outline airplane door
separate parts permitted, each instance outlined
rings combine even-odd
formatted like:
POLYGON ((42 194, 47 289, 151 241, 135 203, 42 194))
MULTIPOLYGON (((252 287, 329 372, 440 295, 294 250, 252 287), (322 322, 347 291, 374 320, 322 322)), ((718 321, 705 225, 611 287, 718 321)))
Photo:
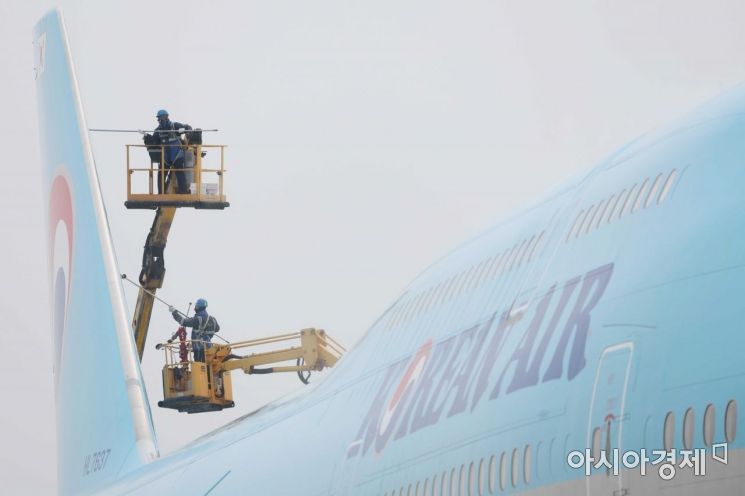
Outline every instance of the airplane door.
POLYGON ((622 457, 623 424, 626 419, 626 396, 633 354, 633 342, 629 341, 608 347, 603 351, 597 368, 590 405, 586 445, 591 451, 591 456, 597 461, 604 450, 608 462, 614 463, 613 450, 618 449, 618 476, 613 475, 613 470, 605 467, 593 470, 587 480, 587 495, 620 496, 626 494, 622 481, 623 474, 622 457))

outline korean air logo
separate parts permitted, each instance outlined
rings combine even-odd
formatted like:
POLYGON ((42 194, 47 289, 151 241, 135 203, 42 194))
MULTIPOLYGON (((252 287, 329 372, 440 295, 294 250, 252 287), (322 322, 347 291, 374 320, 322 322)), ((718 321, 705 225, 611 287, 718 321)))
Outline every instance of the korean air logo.
POLYGON ((49 201, 49 265, 50 299, 52 306, 52 318, 54 345, 54 373, 58 377, 62 352, 62 348, 66 326, 70 293, 74 232, 72 200, 71 190, 67 179, 61 174, 54 177, 52 184, 49 201))

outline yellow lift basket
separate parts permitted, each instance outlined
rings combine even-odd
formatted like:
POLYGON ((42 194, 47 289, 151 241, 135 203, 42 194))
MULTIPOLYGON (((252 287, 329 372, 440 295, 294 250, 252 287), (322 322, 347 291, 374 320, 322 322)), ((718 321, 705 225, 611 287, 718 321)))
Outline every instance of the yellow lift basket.
POLYGON ((224 191, 224 175, 226 171, 224 161, 225 145, 190 144, 186 145, 150 145, 128 144, 126 148, 127 182, 127 199, 124 206, 129 209, 154 209, 160 207, 192 207, 200 209, 223 209, 229 206, 224 191), (185 168, 164 167, 166 147, 180 147, 185 153, 185 168), (175 172, 182 172, 188 177, 187 182, 190 186, 188 194, 176 194, 175 189, 175 172), (165 179, 165 174, 159 174, 160 171, 171 173, 170 188, 165 179), (209 166, 203 163, 206 156, 211 163, 219 159, 219 163, 209 166))
POLYGON ((157 403, 159 407, 175 409, 180 412, 195 413, 217 411, 234 406, 230 371, 240 369, 247 374, 265 374, 281 372, 296 372, 302 382, 307 384, 312 371, 321 371, 327 367, 333 367, 346 350, 321 329, 308 328, 298 332, 227 344, 214 344, 204 350, 204 362, 195 361, 193 351, 196 342, 188 340, 164 343, 157 346, 165 350, 165 365, 162 372, 164 400, 157 403), (238 353, 299 339, 300 345, 242 355, 238 353), (274 365, 294 361, 294 364, 274 365))

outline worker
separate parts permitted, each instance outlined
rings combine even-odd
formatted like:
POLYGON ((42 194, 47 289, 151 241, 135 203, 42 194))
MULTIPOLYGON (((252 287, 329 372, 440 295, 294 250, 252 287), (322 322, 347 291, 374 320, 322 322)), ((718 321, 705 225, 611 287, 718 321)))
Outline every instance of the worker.
POLYGON ((164 154, 165 164, 161 163, 159 168, 158 183, 158 192, 162 193, 162 186, 165 185, 167 169, 175 169, 177 181, 177 193, 182 194, 189 193, 189 186, 185 169, 184 151, 179 136, 181 130, 190 130, 193 128, 189 125, 170 121, 167 110, 162 109, 157 112, 156 117, 159 123, 152 136, 148 134, 144 139, 146 144, 153 143, 164 147, 163 156, 164 154))
POLYGON ((191 338, 194 361, 201 362, 205 362, 205 349, 212 347, 211 340, 215 333, 219 331, 220 327, 215 317, 208 315, 206 310, 207 306, 207 300, 200 298, 196 301, 195 308, 195 315, 190 318, 185 316, 171 305, 169 309, 174 319, 182 326, 192 328, 191 338))

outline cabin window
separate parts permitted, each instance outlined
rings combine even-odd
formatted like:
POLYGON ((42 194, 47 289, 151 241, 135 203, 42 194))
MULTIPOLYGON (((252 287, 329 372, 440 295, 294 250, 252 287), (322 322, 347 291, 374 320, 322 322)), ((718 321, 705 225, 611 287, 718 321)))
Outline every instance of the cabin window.
POLYGON ((649 207, 653 202, 654 198, 658 192, 662 179, 663 175, 659 173, 651 187, 644 203, 644 208, 649 207))
POLYGON ((684 414, 683 423, 683 432, 682 430, 683 444, 685 449, 689 450, 692 449, 695 424, 694 423, 694 412, 693 408, 688 408, 684 414))
POLYGON ((464 464, 460 466, 460 490, 458 491, 458 495, 461 496, 466 496, 466 477, 468 477, 468 473, 466 473, 466 468, 465 464, 464 464))
POLYGON ((500 490, 504 490, 506 486, 507 482, 507 454, 503 451, 500 458, 500 465, 499 484, 500 490))
POLYGON ((496 455, 491 455, 489 463, 489 468, 488 487, 489 493, 494 493, 496 486, 496 481, 497 477, 496 470, 497 465, 496 460, 496 455))
POLYGON ((657 203, 660 204, 665 200, 669 193, 671 187, 677 175, 677 170, 673 169, 667 178, 658 198, 657 203))
POLYGON ((592 438, 591 455, 595 460, 599 459, 600 454, 601 434, 601 430, 598 426, 593 431, 592 438))
POLYGON ((441 478, 441 496, 447 496, 447 486, 448 488, 447 481, 447 471, 444 471, 441 478))
POLYGON ((518 267, 522 264, 524 257, 525 254, 529 245, 527 240, 524 240, 520 247, 518 251, 518 254, 516 258, 516 266, 518 267))
POLYGON ((587 224, 586 230, 585 231, 585 235, 591 232, 595 223, 596 219, 602 218, 606 204, 604 200, 599 203, 594 215, 587 224))
POLYGON ((526 445, 524 449, 523 458, 523 478, 525 483, 529 484, 531 480, 531 462, 532 464, 531 455, 531 445, 526 445))
POLYGON ((458 469, 454 468, 451 470, 450 477, 450 495, 453 496, 457 496, 458 494, 458 475, 457 470, 458 469))
POLYGON ((728 443, 733 443, 735 439, 736 435, 737 423, 737 404, 735 400, 732 400, 727 403, 725 414, 725 438, 728 443))
POLYGON ((427 496, 428 491, 429 487, 429 481, 428 477, 426 478, 425 478, 422 490, 422 496, 427 496))
POLYGON ((516 487, 518 482, 519 474, 519 453, 517 448, 515 448, 512 453, 511 462, 511 483, 512 487, 516 487))
POLYGON ((505 271, 510 271, 514 267, 515 257, 518 247, 516 244, 511 250, 508 257, 507 265, 505 271))
POLYGON ((709 404, 706 408, 704 413, 703 422, 703 436, 705 445, 710 446, 713 444, 714 437, 715 433, 715 408, 713 404, 709 404))
POLYGON ((668 412, 665 418, 663 430, 663 445, 665 450, 668 451, 672 449, 674 441, 674 427, 675 429, 674 420, 674 415, 672 412, 668 412))
POLYGON ((568 232, 565 241, 567 242, 576 235, 576 232, 583 220, 586 213, 584 210, 581 210, 577 216, 572 226, 568 232))
POLYGON ((611 207, 611 203, 614 197, 611 197, 608 201, 604 203, 602 209, 599 210, 595 218, 596 219, 594 229, 600 229, 602 222, 609 207, 611 207))
MULTIPOLYGON (((604 221, 606 224, 610 222, 617 203, 620 196, 612 195, 609 200, 607 204, 605 219, 604 221)), ((598 221, 598 229, 603 222, 602 215, 598 221)))
POLYGON ((641 206, 643 202, 645 195, 646 189, 649 183, 649 179, 647 177, 642 184, 638 192, 632 208, 631 213, 635 213, 641 206))
POLYGON ((409 496, 414 496, 414 494, 412 484, 409 484, 407 493, 408 495, 409 496))
MULTIPOLYGON (((437 474, 433 476, 432 481, 432 496, 439 496, 439 487, 437 483, 438 483, 438 476, 437 474)), ((426 491, 425 489, 425 493, 426 495, 426 491)))
POLYGON ((485 459, 481 458, 479 465, 478 472, 478 496, 483 496, 484 491, 485 473, 485 459))
POLYGON ((542 231, 539 235, 534 245, 533 246, 529 255, 529 261, 533 261, 535 257, 539 256, 539 252, 540 248, 539 247, 543 241, 545 233, 545 231, 542 231))
POLYGON ((625 199, 623 207, 619 214, 619 218, 629 213, 632 208, 634 202, 635 194, 637 190, 637 185, 635 184, 629 191, 628 195, 625 199))
POLYGON ((594 215, 596 206, 594 205, 593 205, 588 208, 587 214, 584 220, 577 233, 576 232, 576 237, 578 237, 582 235, 585 230, 585 226, 590 224, 594 215))
POLYGON ((625 189, 621 191, 618 197, 615 206, 614 204, 614 209, 611 213, 608 218, 608 224, 615 218, 616 219, 620 218, 627 198, 626 190, 625 189))

